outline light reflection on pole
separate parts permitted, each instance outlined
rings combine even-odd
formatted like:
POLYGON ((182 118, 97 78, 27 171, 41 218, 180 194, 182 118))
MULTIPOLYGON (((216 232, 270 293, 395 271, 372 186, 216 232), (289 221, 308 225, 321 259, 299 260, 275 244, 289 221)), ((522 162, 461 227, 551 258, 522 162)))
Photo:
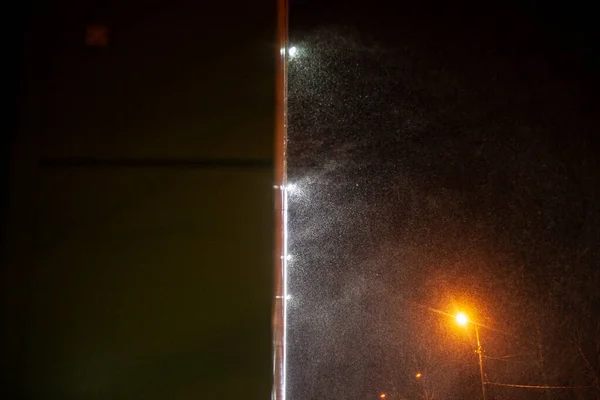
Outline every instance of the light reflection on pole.
POLYGON ((288 299, 287 288, 287 182, 286 150, 287 138, 287 81, 288 15, 288 0, 277 0, 277 35, 278 53, 276 57, 275 91, 275 125, 274 184, 275 194, 274 198, 275 208, 274 223, 275 221, 274 288, 272 323, 273 339, 273 387, 271 396, 273 400, 285 400, 286 396, 287 333, 287 303, 288 299))

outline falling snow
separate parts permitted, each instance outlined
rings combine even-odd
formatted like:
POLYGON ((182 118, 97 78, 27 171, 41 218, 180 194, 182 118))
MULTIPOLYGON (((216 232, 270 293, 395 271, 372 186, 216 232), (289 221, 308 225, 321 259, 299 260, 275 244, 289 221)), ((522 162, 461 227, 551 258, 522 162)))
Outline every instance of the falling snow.
MULTIPOLYGON (((423 15, 365 16, 351 10, 317 17, 299 7, 296 15, 292 6, 290 36, 288 104, 289 243, 288 276, 288 399, 376 399, 384 392, 387 399, 423 399, 424 388, 437 399, 474 399, 482 397, 474 332, 459 328, 449 316, 462 309, 481 326, 486 381, 532 385, 597 386, 600 372, 599 262, 600 246, 599 176, 592 113, 582 106, 586 98, 581 75, 557 66, 562 53, 541 50, 535 38, 523 39, 517 35, 499 38, 496 31, 509 29, 493 19, 473 23, 464 18, 445 25, 435 19, 424 23, 423 15)), ((490 399, 596 399, 599 389, 531 390, 487 385, 490 399)))

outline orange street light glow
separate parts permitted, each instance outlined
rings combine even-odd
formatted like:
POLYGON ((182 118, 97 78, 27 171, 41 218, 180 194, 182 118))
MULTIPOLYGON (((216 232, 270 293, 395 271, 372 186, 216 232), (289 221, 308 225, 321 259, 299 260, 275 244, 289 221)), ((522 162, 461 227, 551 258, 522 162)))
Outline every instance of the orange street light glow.
POLYGON ((458 312, 455 318, 457 323, 462 326, 466 326, 469 322, 469 319, 467 315, 463 312, 458 312))
POLYGON ((384 393, 383 392, 380 396, 380 398, 384 399, 385 397, 386 399, 386 394, 384 393))
POLYGON ((420 372, 415 375, 417 377, 415 378, 420 378, 422 375, 420 372))

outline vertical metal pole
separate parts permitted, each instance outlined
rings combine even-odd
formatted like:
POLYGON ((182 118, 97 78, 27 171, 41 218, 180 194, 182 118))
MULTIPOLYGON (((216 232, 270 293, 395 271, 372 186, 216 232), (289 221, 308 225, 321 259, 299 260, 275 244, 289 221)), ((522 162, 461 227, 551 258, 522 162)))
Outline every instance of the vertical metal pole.
MULTIPOLYGON (((541 369, 544 386, 548 386, 548 382, 546 372, 545 362, 541 340, 541 335, 539 327, 539 322, 536 325, 538 348, 539 364, 541 369)), ((544 391, 548 400, 552 399, 551 398, 550 390, 546 389, 544 391)))
POLYGON ((429 397, 427 387, 424 380, 424 375, 422 375, 421 380, 422 387, 424 395, 424 399, 427 400, 429 400, 429 397))
POLYGON ((482 355, 482 347, 480 342, 479 331, 477 326, 475 326, 476 335, 477 343, 477 351, 479 358, 479 367, 481 380, 482 394, 483 400, 486 400, 486 392, 484 376, 483 372, 482 355))
POLYGON ((277 0, 277 21, 275 87, 275 127, 274 166, 275 174, 274 179, 275 199, 274 276, 274 302, 272 320, 273 348, 273 379, 272 400, 286 400, 286 349, 287 273, 286 268, 287 246, 287 196, 285 186, 287 182, 286 172, 287 112, 287 74, 286 63, 288 35, 288 0, 277 0))

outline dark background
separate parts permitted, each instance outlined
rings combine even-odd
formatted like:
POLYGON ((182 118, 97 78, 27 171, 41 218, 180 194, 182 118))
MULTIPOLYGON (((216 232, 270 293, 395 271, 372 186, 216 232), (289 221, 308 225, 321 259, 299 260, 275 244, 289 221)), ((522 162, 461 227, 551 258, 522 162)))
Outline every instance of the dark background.
POLYGON ((275 33, 276 3, 172 1, 23 1, 5 13, 4 96, 8 99, 2 134, 2 341, 0 396, 4 399, 188 399, 269 398, 272 383, 271 316, 273 257, 273 172, 275 33), (86 47, 86 27, 94 23, 111 30, 107 47, 86 47))
POLYGON ((391 399, 415 399, 422 395, 422 381, 438 399, 481 398, 473 328, 459 330, 449 315, 463 308, 480 324, 485 356, 508 359, 485 358, 484 369, 488 380, 496 383, 573 386, 578 388, 547 390, 488 386, 488 399, 599 399, 600 273, 598 269, 600 232, 597 101, 597 49, 593 12, 582 3, 534 2, 330 2, 292 1, 290 23, 290 43, 299 49, 289 65, 289 180, 298 186, 290 199, 290 238, 289 393, 291 399, 341 398, 348 399, 376 398, 383 392, 391 399), (424 373, 421 381, 415 380, 416 371, 424 373))

